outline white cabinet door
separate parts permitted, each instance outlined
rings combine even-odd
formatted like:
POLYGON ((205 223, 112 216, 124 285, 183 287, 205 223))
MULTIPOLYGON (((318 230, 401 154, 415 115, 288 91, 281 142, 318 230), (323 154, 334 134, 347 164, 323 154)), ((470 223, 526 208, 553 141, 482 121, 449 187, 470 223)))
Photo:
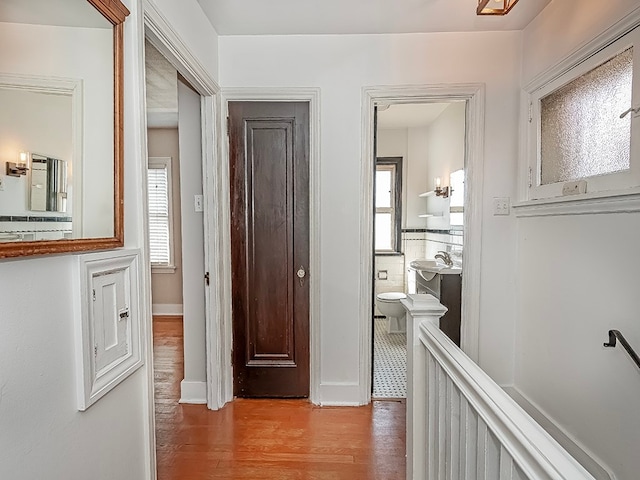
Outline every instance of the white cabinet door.
POLYGON ((129 321, 130 317, 129 308, 129 293, 127 273, 125 269, 97 274, 93 278, 93 306, 94 344, 95 366, 97 375, 106 367, 123 358, 129 353, 129 340, 130 334, 129 321))

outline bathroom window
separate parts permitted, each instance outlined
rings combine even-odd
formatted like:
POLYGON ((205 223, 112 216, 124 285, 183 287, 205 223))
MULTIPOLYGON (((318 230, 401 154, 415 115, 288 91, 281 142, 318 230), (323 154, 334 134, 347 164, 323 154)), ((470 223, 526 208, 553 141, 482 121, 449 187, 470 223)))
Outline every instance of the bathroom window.
POLYGON ((401 209, 402 167, 402 157, 383 157, 376 160, 375 189, 375 250, 377 254, 391 254, 400 253, 401 237, 401 209))
POLYGON ((592 55, 534 91, 531 96, 529 123, 530 144, 529 199, 537 199, 563 196, 583 192, 585 186, 588 193, 630 188, 640 186, 640 69, 640 27, 636 29, 592 55), (574 183, 583 181, 579 186, 574 183))
POLYGON ((172 200, 171 195, 171 157, 150 157, 148 167, 148 200, 150 259, 154 273, 171 272, 175 270, 173 258, 172 200))

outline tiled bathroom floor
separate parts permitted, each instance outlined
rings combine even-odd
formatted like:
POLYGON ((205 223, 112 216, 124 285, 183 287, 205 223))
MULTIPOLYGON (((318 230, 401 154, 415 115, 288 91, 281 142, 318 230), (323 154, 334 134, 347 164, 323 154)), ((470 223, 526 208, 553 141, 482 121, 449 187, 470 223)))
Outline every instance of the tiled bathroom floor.
POLYGON ((406 334, 400 334, 396 333, 392 334, 387 334, 387 319, 375 319, 374 326, 374 367, 373 390, 373 398, 406 398, 406 334))

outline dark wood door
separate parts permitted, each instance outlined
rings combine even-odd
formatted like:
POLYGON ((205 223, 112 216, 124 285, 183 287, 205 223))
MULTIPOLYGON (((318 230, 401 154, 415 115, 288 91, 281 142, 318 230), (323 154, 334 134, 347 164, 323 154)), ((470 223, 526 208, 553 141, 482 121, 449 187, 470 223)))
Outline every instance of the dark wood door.
POLYGON ((440 320, 440 328, 459 348, 461 344, 461 285, 462 279, 461 275, 439 275, 441 279, 440 292, 440 302, 449 309, 440 320))
POLYGON ((309 272, 309 103, 229 102, 229 122, 231 213, 234 395, 242 397, 307 397, 309 393, 309 276, 314 272, 309 272))

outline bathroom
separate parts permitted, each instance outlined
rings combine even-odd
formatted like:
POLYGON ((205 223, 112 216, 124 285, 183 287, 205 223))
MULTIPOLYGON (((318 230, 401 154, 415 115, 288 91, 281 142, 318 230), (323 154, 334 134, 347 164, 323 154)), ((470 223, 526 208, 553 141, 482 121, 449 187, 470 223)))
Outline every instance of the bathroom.
POLYGON ((420 285, 431 285, 438 280, 437 293, 440 293, 440 277, 442 282, 441 302, 447 296, 449 321, 457 333, 459 343, 461 273, 463 249, 463 219, 466 104, 463 100, 444 103, 401 104, 379 106, 377 112, 376 153, 374 287, 375 291, 374 326, 374 361, 373 398, 406 398, 406 324, 404 318, 394 318, 391 313, 401 311, 400 298, 409 293, 435 292, 420 285), (411 264, 415 260, 439 258, 435 268, 440 274, 426 273, 423 277, 411 264), (381 304, 387 315, 378 308, 381 304))

